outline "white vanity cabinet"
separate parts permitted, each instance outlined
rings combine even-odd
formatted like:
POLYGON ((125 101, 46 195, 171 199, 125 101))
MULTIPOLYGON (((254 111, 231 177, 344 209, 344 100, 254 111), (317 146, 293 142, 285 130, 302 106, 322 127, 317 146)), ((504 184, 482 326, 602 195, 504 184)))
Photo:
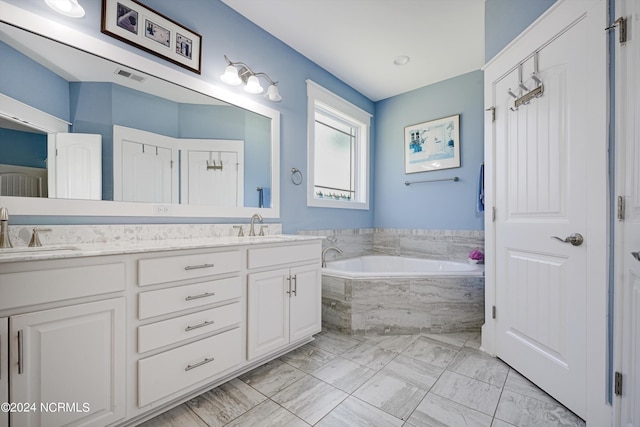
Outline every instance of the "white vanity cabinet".
POLYGON ((247 358, 251 360, 272 352, 289 344, 317 333, 321 331, 321 269, 319 257, 320 243, 256 249, 249 250, 248 301, 247 358), (251 268, 268 270, 252 273, 251 268), (282 268, 273 269, 274 265, 282 268), (295 266, 288 267, 287 263, 295 266))
POLYGON ((40 259, 0 258, 0 403, 30 404, 29 412, 0 412, 0 427, 43 427, 73 425, 109 427, 133 426, 308 342, 321 328, 321 239, 267 236, 252 238, 211 239, 200 243, 164 241, 117 246, 111 253, 108 246, 80 248, 71 255, 41 252, 40 259))

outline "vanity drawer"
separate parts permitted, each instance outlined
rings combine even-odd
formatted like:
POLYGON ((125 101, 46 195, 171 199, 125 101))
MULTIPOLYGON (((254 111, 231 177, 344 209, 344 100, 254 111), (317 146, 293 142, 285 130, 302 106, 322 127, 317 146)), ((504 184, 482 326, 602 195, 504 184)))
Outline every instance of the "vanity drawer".
POLYGON ((210 309, 147 325, 138 328, 138 352, 141 353, 152 350, 184 340, 225 328, 241 322, 242 313, 240 303, 237 302, 232 304, 210 309))
POLYGON ((190 285, 180 286, 153 291, 143 292, 139 293, 138 306, 138 315, 139 319, 144 319, 156 316, 207 305, 227 300, 242 297, 241 281, 238 276, 226 279, 213 280, 190 285))
POLYGON ((321 257, 321 243, 296 245, 292 245, 273 247, 248 249, 248 268, 258 268, 291 263, 313 260, 317 259, 320 264, 321 257))
POLYGON ((241 253, 238 251, 229 251, 225 252, 216 252, 201 254, 186 255, 145 259, 138 260, 138 285, 143 286, 202 277, 219 274, 240 271, 241 267, 241 253))
POLYGON ((95 295, 125 290, 125 264, 120 262, 106 264, 73 266, 61 261, 59 268, 50 268, 32 271, 28 271, 0 274, 0 310, 95 295))
POLYGON ((193 385, 206 380, 215 375, 243 362, 241 332, 240 327, 217 335, 138 361, 138 405, 141 407, 193 385))

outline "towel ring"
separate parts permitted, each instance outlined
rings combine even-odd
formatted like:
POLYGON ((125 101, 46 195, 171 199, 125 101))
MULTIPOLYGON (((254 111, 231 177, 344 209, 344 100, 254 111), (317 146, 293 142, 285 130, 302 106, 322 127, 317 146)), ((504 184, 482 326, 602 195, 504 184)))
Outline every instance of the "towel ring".
POLYGON ((294 167, 292 168, 291 169, 291 180, 294 185, 299 185, 303 182, 303 177, 302 172, 298 169, 294 167))

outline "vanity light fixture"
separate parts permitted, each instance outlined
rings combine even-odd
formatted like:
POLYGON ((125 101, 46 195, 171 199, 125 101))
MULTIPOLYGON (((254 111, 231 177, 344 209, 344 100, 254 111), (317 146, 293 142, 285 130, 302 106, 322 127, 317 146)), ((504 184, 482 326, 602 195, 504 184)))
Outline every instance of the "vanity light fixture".
POLYGON ((228 64, 223 75, 221 76, 221 80, 226 83, 232 85, 237 85, 244 84, 244 90, 249 93, 254 94, 259 94, 265 91, 260 82, 258 77, 262 76, 270 83, 266 93, 265 97, 271 101, 278 102, 282 100, 277 87, 278 82, 274 82, 266 73, 258 72, 259 73, 254 72, 245 64, 241 62, 231 62, 226 55, 223 56, 228 64))
POLYGON ((66 16, 77 18, 83 17, 85 15, 85 11, 83 7, 79 5, 78 0, 44 0, 47 5, 51 8, 57 12, 66 16))

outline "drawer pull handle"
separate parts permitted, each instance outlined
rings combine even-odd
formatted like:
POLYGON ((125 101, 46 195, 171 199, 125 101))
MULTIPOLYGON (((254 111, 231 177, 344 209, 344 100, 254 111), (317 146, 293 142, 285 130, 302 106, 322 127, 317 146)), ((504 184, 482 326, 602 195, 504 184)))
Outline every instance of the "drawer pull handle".
POLYGON ((188 371, 203 365, 211 362, 215 360, 212 356, 211 358, 205 358, 204 360, 193 365, 187 365, 187 368, 186 366, 185 371, 188 371))
POLYGON ((194 326, 187 326, 185 329, 186 332, 203 327, 213 324, 214 324, 214 321, 206 321, 202 323, 194 326))
POLYGON ((183 268, 188 271, 191 270, 199 269, 212 268, 214 267, 214 264, 200 264, 202 265, 199 265, 187 266, 183 268))
POLYGON ((214 296, 215 296, 215 292, 210 292, 212 293, 207 292, 206 293, 198 295, 192 296, 188 296, 184 299, 187 301, 214 296))

